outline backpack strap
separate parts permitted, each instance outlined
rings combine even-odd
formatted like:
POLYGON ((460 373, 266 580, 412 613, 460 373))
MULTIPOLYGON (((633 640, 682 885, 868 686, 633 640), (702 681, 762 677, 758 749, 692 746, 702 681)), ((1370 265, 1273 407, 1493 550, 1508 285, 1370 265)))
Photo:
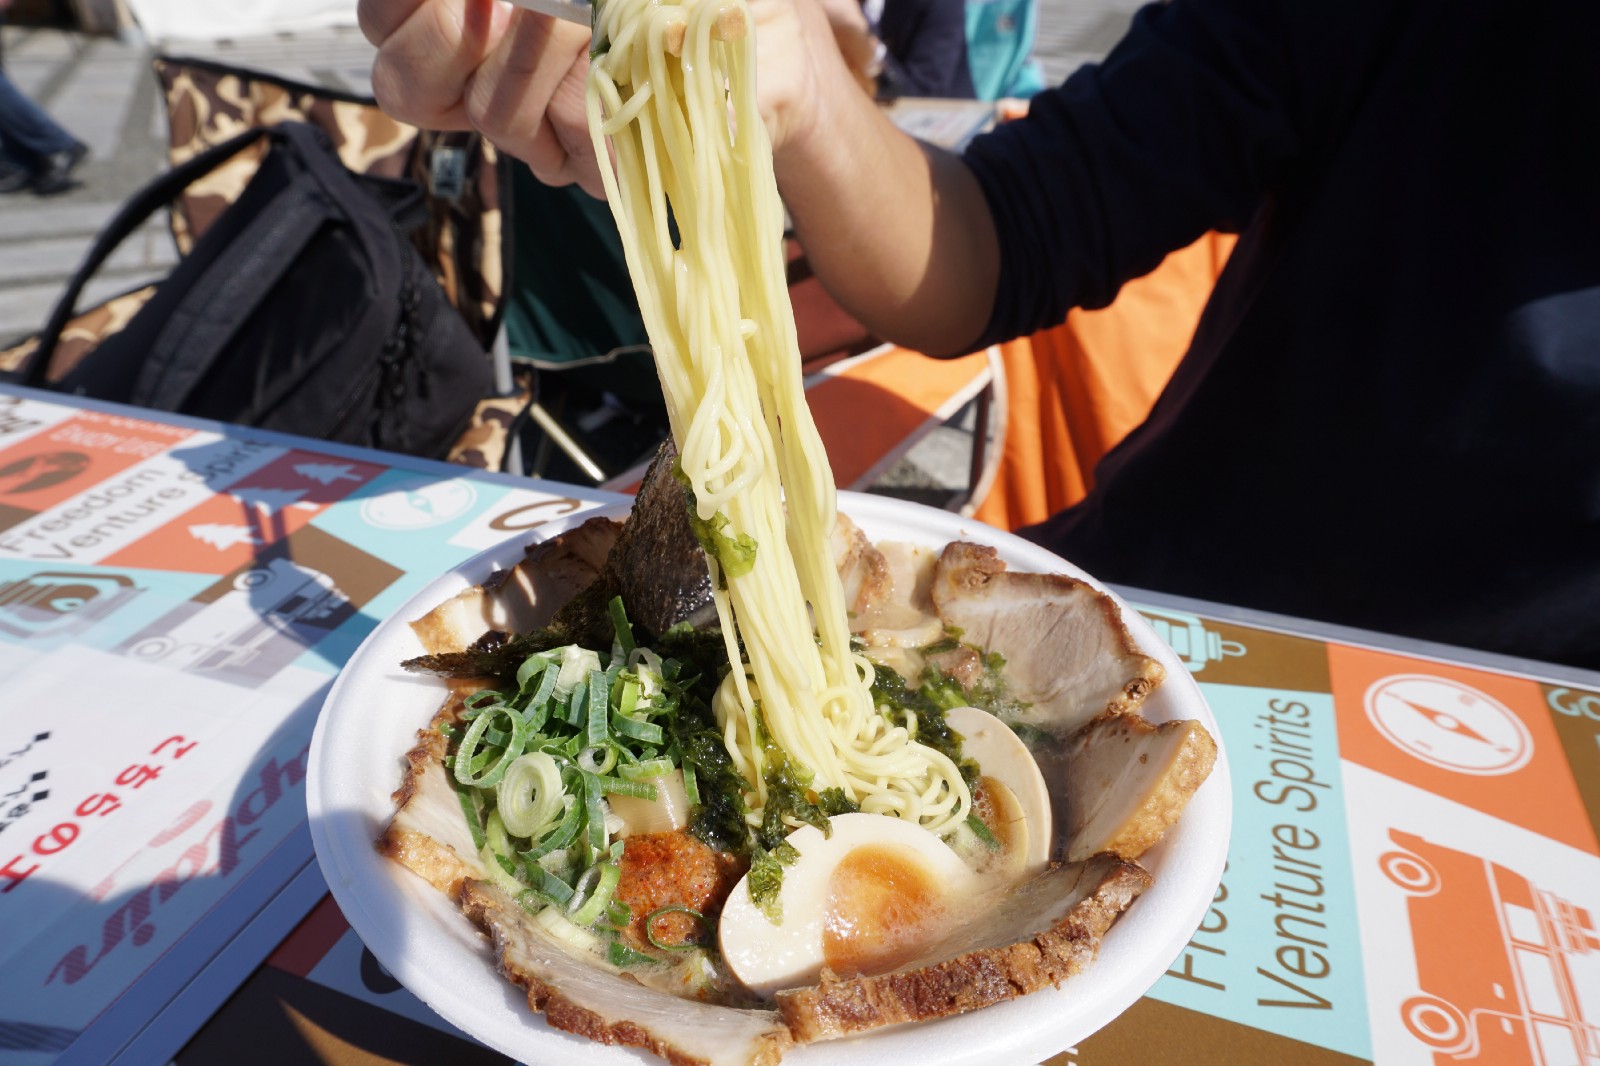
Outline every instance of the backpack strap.
POLYGON ((170 203, 189 186, 268 133, 265 128, 255 127, 198 154, 159 176, 132 196, 100 233, 64 291, 39 337, 39 345, 20 372, 20 385, 45 388, 48 367, 61 333, 75 312, 77 302, 86 284, 114 250, 158 209, 170 203))
POLYGON ((225 355, 238 330, 286 273, 294 269, 301 252, 336 211, 337 198, 326 190, 345 173, 321 132, 303 123, 291 122, 272 128, 273 148, 248 187, 200 239, 170 276, 173 287, 183 298, 172 305, 140 355, 140 371, 127 402, 156 410, 181 411, 193 391, 225 355), (313 172, 309 181, 301 171, 313 172))

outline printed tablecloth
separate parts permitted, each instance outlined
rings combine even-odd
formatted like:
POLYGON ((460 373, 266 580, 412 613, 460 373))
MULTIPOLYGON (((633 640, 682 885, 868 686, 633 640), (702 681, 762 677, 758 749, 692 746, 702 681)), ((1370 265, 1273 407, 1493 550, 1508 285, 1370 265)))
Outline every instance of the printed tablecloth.
MULTIPOLYGON (((331 1062, 504 1062, 450 1027, 400 987, 361 945, 315 876, 304 834, 303 774, 312 721, 340 663, 375 624, 430 578, 499 539, 574 512, 602 494, 470 473, 434 464, 0 395, 0 664, 9 680, 0 733, 0 1059, 27 1063, 112 1058, 143 1026, 121 1004, 175 998, 297 876, 314 890, 270 940, 271 954, 213 1014, 169 1029, 186 1039, 176 1063, 295 1061, 312 1051, 331 1062)), ((1051 1064, 1171 1063, 1598 1064, 1600 1053, 1600 675, 1480 657, 1135 593, 1130 597, 1196 675, 1221 727, 1236 790, 1229 864, 1209 914, 1167 974, 1128 1013, 1051 1064)))
POLYGON ((312 861, 303 799, 309 738, 324 695, 344 660, 379 621, 435 576, 493 543, 615 496, 471 472, 441 464, 190 422, 164 422, 12 392, 0 395, 0 669, 7 680, 0 730, 0 1060, 45 1063, 64 1053, 104 1062, 194 980, 241 929, 312 861))
MULTIPOLYGON (((1600 1063, 1600 870, 1600 678, 1556 680, 1565 670, 1515 672, 1307 635, 1151 605, 1140 606, 1196 676, 1220 724, 1233 769, 1235 814, 1228 868, 1211 909, 1189 945, 1147 996, 1100 1033, 1051 1060, 1051 1066, 1355 1064, 1542 1066, 1600 1063)), ((327 897, 177 1059, 179 1065, 212 1061, 249 1040, 290 1041, 340 1062, 505 1062, 503 1057, 467 1041, 389 977, 351 931, 327 897)))

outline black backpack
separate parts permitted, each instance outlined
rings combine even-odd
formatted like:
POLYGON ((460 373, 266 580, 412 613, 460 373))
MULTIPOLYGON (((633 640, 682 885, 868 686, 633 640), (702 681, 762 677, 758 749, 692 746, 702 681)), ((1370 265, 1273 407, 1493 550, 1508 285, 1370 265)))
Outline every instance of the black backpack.
POLYGON ((40 335, 38 347, 22 368, 7 377, 13 382, 159 410, 425 456, 442 456, 466 428, 478 402, 493 392, 491 358, 452 306, 406 233, 423 219, 422 191, 413 183, 353 174, 341 164, 323 132, 307 124, 292 122, 247 131, 169 170, 132 197, 96 240, 40 335), (134 316, 56 380, 46 381, 50 357, 86 283, 110 253, 157 209, 171 202, 189 185, 264 136, 270 146, 246 189, 222 212, 134 316))

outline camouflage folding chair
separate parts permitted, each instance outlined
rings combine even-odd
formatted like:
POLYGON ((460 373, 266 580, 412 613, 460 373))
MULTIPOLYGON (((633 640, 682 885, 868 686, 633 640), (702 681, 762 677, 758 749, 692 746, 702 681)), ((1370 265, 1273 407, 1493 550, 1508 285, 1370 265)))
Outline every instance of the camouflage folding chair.
MULTIPOLYGON (((515 374, 497 342, 503 314, 509 252, 502 238, 502 210, 506 165, 492 145, 475 134, 427 132, 398 122, 383 113, 371 98, 206 61, 162 56, 153 61, 169 117, 169 161, 175 166, 251 127, 301 121, 326 131, 346 168, 361 174, 414 181, 425 193, 427 222, 411 235, 425 261, 431 264, 442 289, 486 351, 496 353, 496 392, 481 401, 468 428, 446 457, 472 467, 502 468, 512 427, 529 400, 532 386, 515 374)), ((268 144, 264 139, 192 185, 171 207, 169 222, 179 253, 186 255, 200 235, 248 185, 268 144)), ((63 330, 51 360, 51 377, 58 377, 127 323, 155 292, 153 283, 113 297, 79 312, 63 330)), ((21 366, 36 347, 37 337, 29 337, 0 353, 0 369, 21 366)))
MULTIPOLYGON (((515 376, 497 344, 504 310, 510 252, 502 219, 507 187, 507 161, 481 136, 471 133, 424 131, 397 121, 382 112, 372 98, 201 59, 159 55, 153 62, 167 108, 170 162, 175 165, 249 127, 299 120, 327 132, 344 166, 359 174, 414 180, 424 191, 429 220, 412 237, 445 293, 487 351, 497 352, 497 395, 483 398, 469 428, 447 455, 451 461, 498 470, 504 465, 511 429, 519 412, 528 404, 531 385, 515 376)), ((186 253, 195 239, 244 188, 257 167, 262 149, 244 153, 190 188, 172 207, 171 227, 180 252, 186 253)))

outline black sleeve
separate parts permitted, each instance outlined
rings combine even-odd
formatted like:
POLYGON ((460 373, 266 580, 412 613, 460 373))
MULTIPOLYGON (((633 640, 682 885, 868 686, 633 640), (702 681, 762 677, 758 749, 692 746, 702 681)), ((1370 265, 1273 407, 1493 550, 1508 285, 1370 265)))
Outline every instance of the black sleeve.
POLYGON ((1000 240, 1001 268, 992 319, 979 346, 1057 324, 1071 307, 1104 307, 1125 281, 1153 270, 1165 256, 1211 229, 1236 230, 1247 224, 1269 194, 1290 185, 1330 149, 1386 50, 1387 36, 1405 0, 1174 0, 1141 8, 1124 38, 1102 64, 1088 66, 1033 99, 1029 114, 973 141, 966 154, 994 216, 1000 240))
POLYGON ((885 96, 943 97, 972 99, 975 95, 967 58, 964 0, 887 0, 876 31, 886 48, 881 94, 885 96))

